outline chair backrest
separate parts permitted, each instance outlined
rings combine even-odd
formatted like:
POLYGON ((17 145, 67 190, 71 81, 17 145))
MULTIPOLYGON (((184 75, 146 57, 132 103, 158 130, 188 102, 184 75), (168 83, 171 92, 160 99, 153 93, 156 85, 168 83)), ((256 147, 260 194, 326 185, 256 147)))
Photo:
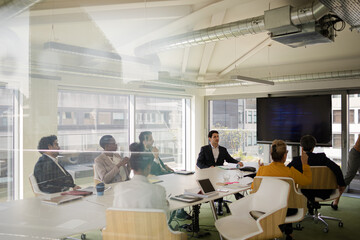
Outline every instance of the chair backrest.
POLYGON ((290 186, 290 191, 288 201, 288 208, 305 208, 306 211, 307 205, 307 200, 305 196, 296 188, 295 183, 293 179, 288 177, 278 177, 262 176, 258 176, 254 178, 254 184, 253 193, 257 191, 260 185, 262 180, 268 178, 274 178, 282 180, 288 182, 290 186))
POLYGON ((312 174, 312 183, 309 185, 299 185, 300 190, 301 189, 336 189, 339 187, 338 186, 335 174, 331 171, 331 169, 325 166, 312 166, 310 167, 312 174))
POLYGON ((106 210, 106 228, 102 230, 103 240, 116 240, 120 239, 125 240, 148 240, 152 239, 163 240, 186 240, 188 236, 184 233, 171 231, 167 224, 167 219, 165 211, 156 209, 124 209, 110 208, 106 210))
POLYGON ((253 204, 256 210, 265 212, 272 211, 275 209, 279 209, 284 207, 287 208, 288 204, 288 199, 290 188, 289 184, 285 182, 275 178, 265 178, 261 183, 256 193, 256 197, 253 200, 253 204))
POLYGON ((96 170, 96 167, 94 163, 93 166, 94 178, 94 182, 95 186, 99 183, 103 182, 101 181, 96 170))
POLYGON ((29 176, 30 185, 31 185, 33 192, 35 195, 36 196, 44 195, 47 194, 43 192, 39 189, 37 181, 33 173, 32 172, 29 176))

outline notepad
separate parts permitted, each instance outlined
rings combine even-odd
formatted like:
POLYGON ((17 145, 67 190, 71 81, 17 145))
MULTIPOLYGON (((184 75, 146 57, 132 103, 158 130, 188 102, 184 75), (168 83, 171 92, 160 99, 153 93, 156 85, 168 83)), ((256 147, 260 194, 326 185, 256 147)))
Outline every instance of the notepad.
POLYGON ((47 204, 56 205, 62 204, 66 202, 69 202, 75 200, 83 198, 81 197, 83 196, 69 195, 61 195, 59 196, 53 197, 49 199, 43 199, 42 202, 47 204))

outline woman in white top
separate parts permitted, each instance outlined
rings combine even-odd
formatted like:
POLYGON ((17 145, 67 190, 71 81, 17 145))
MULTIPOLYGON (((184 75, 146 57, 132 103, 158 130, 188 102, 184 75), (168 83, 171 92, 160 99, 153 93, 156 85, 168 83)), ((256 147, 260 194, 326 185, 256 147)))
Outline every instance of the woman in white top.
POLYGON ((100 145, 105 151, 97 157, 94 161, 95 167, 95 174, 94 178, 103 182, 107 184, 110 183, 120 182, 128 180, 130 171, 129 160, 127 157, 123 158, 116 152, 118 147, 116 142, 113 136, 109 135, 104 135, 100 140, 100 145))
POLYGON ((139 145, 135 143, 130 146, 130 149, 132 152, 130 159, 131 170, 132 169, 134 173, 134 177, 129 181, 117 184, 114 189, 115 195, 113 205, 114 207, 123 208, 139 208, 162 209, 167 212, 169 205, 166 199, 166 193, 165 188, 159 185, 149 183, 147 176, 149 175, 154 157, 151 153, 147 153, 141 152, 136 150, 139 145))

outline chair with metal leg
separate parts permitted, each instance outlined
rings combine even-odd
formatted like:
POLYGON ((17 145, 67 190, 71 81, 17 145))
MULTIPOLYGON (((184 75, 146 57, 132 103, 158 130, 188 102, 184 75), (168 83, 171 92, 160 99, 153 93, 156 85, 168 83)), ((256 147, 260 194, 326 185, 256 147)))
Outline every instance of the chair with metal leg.
POLYGON ((324 220, 330 220, 337 221, 339 227, 343 227, 343 223, 341 219, 333 217, 320 215, 322 214, 317 211, 323 206, 331 206, 331 204, 327 204, 323 203, 329 201, 334 200, 340 196, 340 192, 339 191, 337 182, 336 177, 329 167, 323 166, 311 166, 312 176, 312 184, 304 186, 299 186, 300 189, 304 189, 315 190, 315 191, 323 189, 332 189, 333 193, 326 199, 324 199, 317 197, 313 199, 308 199, 309 210, 314 211, 314 212, 309 214, 305 216, 305 219, 313 219, 316 223, 320 221, 326 226, 322 230, 326 233, 329 231, 329 224, 324 220))

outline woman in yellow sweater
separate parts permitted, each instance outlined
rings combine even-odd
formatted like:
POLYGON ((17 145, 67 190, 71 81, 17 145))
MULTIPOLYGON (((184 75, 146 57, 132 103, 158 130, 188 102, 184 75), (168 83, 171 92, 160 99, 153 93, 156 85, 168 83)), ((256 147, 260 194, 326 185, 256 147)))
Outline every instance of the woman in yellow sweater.
POLYGON ((300 172, 293 167, 289 168, 284 165, 286 160, 288 151, 286 149, 286 145, 284 141, 280 140, 273 140, 271 147, 271 155, 273 162, 266 166, 261 166, 257 172, 256 176, 264 176, 285 177, 289 177, 294 179, 295 183, 302 185, 306 185, 310 184, 312 180, 312 176, 310 168, 308 164, 308 157, 306 153, 302 151, 301 158, 302 163, 303 167, 303 173, 300 172))
MULTIPOLYGON (((271 147, 271 157, 273 161, 272 163, 266 166, 261 166, 257 172, 256 176, 264 176, 285 177, 289 177, 294 179, 295 183, 302 185, 306 185, 310 184, 312 180, 312 176, 310 168, 308 164, 308 157, 306 153, 302 151, 301 158, 302 165, 303 169, 303 173, 300 172, 293 167, 289 168, 284 165, 286 160, 288 151, 287 151, 285 142, 281 140, 273 140, 271 147)), ((292 238, 291 233, 292 235, 292 223, 288 224, 280 225, 280 228, 285 232, 286 236, 286 240, 291 240, 292 238)), ((296 215, 297 209, 288 209, 287 216, 296 215)))

